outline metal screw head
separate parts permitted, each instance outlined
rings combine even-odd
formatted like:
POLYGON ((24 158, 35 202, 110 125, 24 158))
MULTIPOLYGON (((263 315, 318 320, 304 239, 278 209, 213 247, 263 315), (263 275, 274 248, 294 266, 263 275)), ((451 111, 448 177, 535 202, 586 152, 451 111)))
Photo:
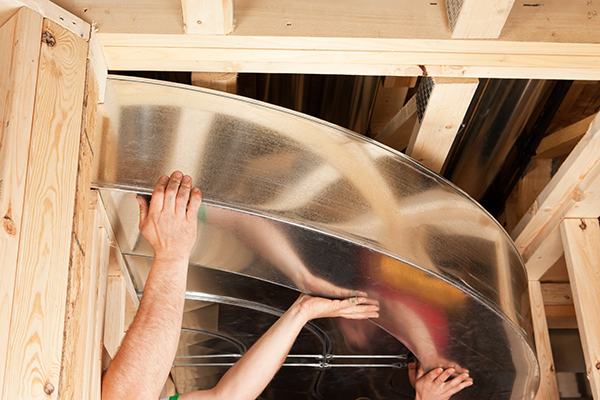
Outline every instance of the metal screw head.
POLYGON ((197 20, 197 24, 200 25, 202 24, 202 21, 201 20, 197 20))

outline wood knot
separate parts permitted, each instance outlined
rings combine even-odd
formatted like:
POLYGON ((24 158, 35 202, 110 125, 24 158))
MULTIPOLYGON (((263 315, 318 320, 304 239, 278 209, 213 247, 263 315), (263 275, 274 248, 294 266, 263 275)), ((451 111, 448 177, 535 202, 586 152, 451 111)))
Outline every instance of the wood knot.
POLYGON ((600 361, 597 361, 595 366, 597 370, 600 370, 600 361))
POLYGON ((587 226, 584 220, 580 220, 580 222, 581 222, 579 226, 580 228, 580 229, 584 230, 588 227, 587 226))
POLYGON ((48 30, 46 30, 42 35, 42 43, 44 43, 50 47, 54 47, 56 43, 56 40, 52 33, 48 30))
POLYGON ((54 391, 54 386, 49 382, 48 381, 44 387, 44 391, 47 395, 51 395, 54 391))
POLYGON ((12 219, 9 215, 5 215, 3 219, 3 227, 7 234, 13 237, 16 233, 16 228, 14 223, 12 219))

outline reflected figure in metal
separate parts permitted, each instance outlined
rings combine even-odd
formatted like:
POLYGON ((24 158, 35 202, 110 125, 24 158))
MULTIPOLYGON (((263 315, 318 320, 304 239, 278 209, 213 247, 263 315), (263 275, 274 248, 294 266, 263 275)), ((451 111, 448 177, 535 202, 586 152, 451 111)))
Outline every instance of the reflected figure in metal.
POLYGON ((412 351, 426 370, 454 366, 459 372, 467 369, 476 384, 452 397, 458 399, 533 399, 538 387, 539 369, 533 348, 526 274, 520 256, 505 231, 489 214, 458 188, 407 157, 380 144, 314 118, 247 99, 203 89, 133 78, 113 77, 109 79, 95 158, 94 186, 100 190, 137 289, 142 292, 152 259, 152 249, 138 231, 135 193, 150 193, 155 178, 174 170, 188 170, 204 193, 204 208, 200 220, 198 236, 190 260, 184 330, 172 374, 179 390, 196 390, 214 383, 227 368, 222 361, 232 344, 247 350, 290 305, 300 292, 334 298, 362 291, 380 303, 380 318, 372 322, 319 320, 309 323, 290 352, 291 359, 262 395, 266 399, 314 399, 357 398, 382 399, 415 398, 407 374, 407 357, 412 351), (325 361, 314 368, 316 358, 325 361))

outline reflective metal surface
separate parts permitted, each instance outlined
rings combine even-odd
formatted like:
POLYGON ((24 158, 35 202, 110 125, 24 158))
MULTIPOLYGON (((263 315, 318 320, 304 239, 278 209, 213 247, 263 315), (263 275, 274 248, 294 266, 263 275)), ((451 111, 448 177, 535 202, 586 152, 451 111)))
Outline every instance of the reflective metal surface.
POLYGON ((331 297, 347 296, 350 290, 363 290, 381 302, 380 318, 373 321, 317 320, 306 326, 280 373, 262 396, 266 399, 357 399, 397 399, 414 397, 403 366, 410 349, 428 369, 441 365, 468 369, 476 384, 452 398, 461 399, 533 399, 540 376, 532 344, 526 274, 520 258, 507 234, 475 201, 440 177, 393 150, 335 126, 296 113, 232 95, 168 83, 113 77, 109 81, 101 133, 97 147, 94 185, 100 189, 138 290, 142 290, 151 263, 152 250, 137 229, 138 209, 133 192, 150 193, 158 177, 178 169, 190 174, 203 192, 204 202, 197 242, 192 253, 182 337, 173 373, 179 391, 211 387, 234 360, 244 353, 292 302, 300 291, 331 297))

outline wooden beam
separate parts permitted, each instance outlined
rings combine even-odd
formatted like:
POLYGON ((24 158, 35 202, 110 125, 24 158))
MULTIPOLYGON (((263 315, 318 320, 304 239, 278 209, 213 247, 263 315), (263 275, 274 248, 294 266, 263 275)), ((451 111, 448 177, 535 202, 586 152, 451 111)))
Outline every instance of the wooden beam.
POLYGON ((529 290, 536 348, 540 370, 540 387, 535 400, 559 400, 559 394, 548 328, 541 287, 539 281, 529 281, 529 290))
POLYGON ((34 107, 36 80, 38 65, 42 17, 26 8, 21 10, 0 28, 0 100, 0 174, 0 215, 2 223, 0 230, 0 327, 0 370, 0 395, 2 395, 9 341, 10 324, 13 305, 14 288, 18 262, 18 251, 21 234, 29 148, 34 107))
POLYGON ((13 307, 10 328, 10 345, 6 359, 10 368, 5 377, 2 398, 58 398, 58 387, 63 343, 65 310, 77 171, 78 151, 80 140, 87 51, 87 42, 75 34, 48 20, 43 20, 40 55, 28 166, 13 307))
POLYGON ((204 72, 192 72, 191 77, 192 85, 212 89, 234 94, 237 94, 237 73, 226 73, 204 72))
POLYGON ((414 95, 391 119, 381 131, 376 135, 374 139, 399 151, 403 151, 407 147, 415 125, 417 121, 417 109, 416 98, 414 95))
POLYGON ((154 70, 177 71, 296 73, 367 75, 474 77, 556 79, 600 79, 600 44, 580 44, 538 43, 472 40, 466 41, 414 39, 300 37, 207 36, 98 33, 99 38, 107 58, 109 69, 120 70, 154 70))
POLYGON ((181 6, 183 18, 184 30, 187 34, 198 34, 211 35, 228 34, 233 31, 233 0, 181 0, 181 6))
MULTIPOLYGON (((528 268, 533 255, 540 254, 541 246, 548 247, 544 242, 550 238, 556 243, 557 230, 562 219, 566 217, 597 217, 600 213, 600 203, 597 199, 600 183, 600 117, 596 117, 587 132, 540 195, 528 212, 519 223, 512 234, 516 245, 523 257, 528 268)), ((553 265, 558 257, 554 257, 546 264, 538 266, 536 275, 540 276, 553 265)), ((559 251, 548 249, 556 255, 559 251)))
POLYGON ((592 394, 595 399, 600 399, 600 334, 600 315, 597 308, 600 301, 600 228, 597 217, 593 219, 565 219, 561 225, 561 231, 571 286, 573 293, 577 318, 586 364, 586 371, 592 390, 592 394))
POLYGON ((90 35, 91 25, 82 19, 51 1, 47 0, 0 0, 0 26, 16 13, 19 8, 26 7, 47 19, 59 25, 85 40, 89 40, 90 35))
POLYGON ((536 150, 536 158, 551 158, 560 157, 568 155, 587 131, 598 113, 596 113, 576 123, 545 137, 536 150))
POLYGON ((449 23, 453 39, 498 38, 507 20, 515 0, 446 0, 446 5, 449 23))
POLYGON ((463 79, 457 78, 434 78, 428 77, 422 81, 416 95, 418 121, 415 125, 406 150, 406 154, 423 164, 435 172, 440 172, 475 92, 478 85, 478 79, 468 78, 463 79))

